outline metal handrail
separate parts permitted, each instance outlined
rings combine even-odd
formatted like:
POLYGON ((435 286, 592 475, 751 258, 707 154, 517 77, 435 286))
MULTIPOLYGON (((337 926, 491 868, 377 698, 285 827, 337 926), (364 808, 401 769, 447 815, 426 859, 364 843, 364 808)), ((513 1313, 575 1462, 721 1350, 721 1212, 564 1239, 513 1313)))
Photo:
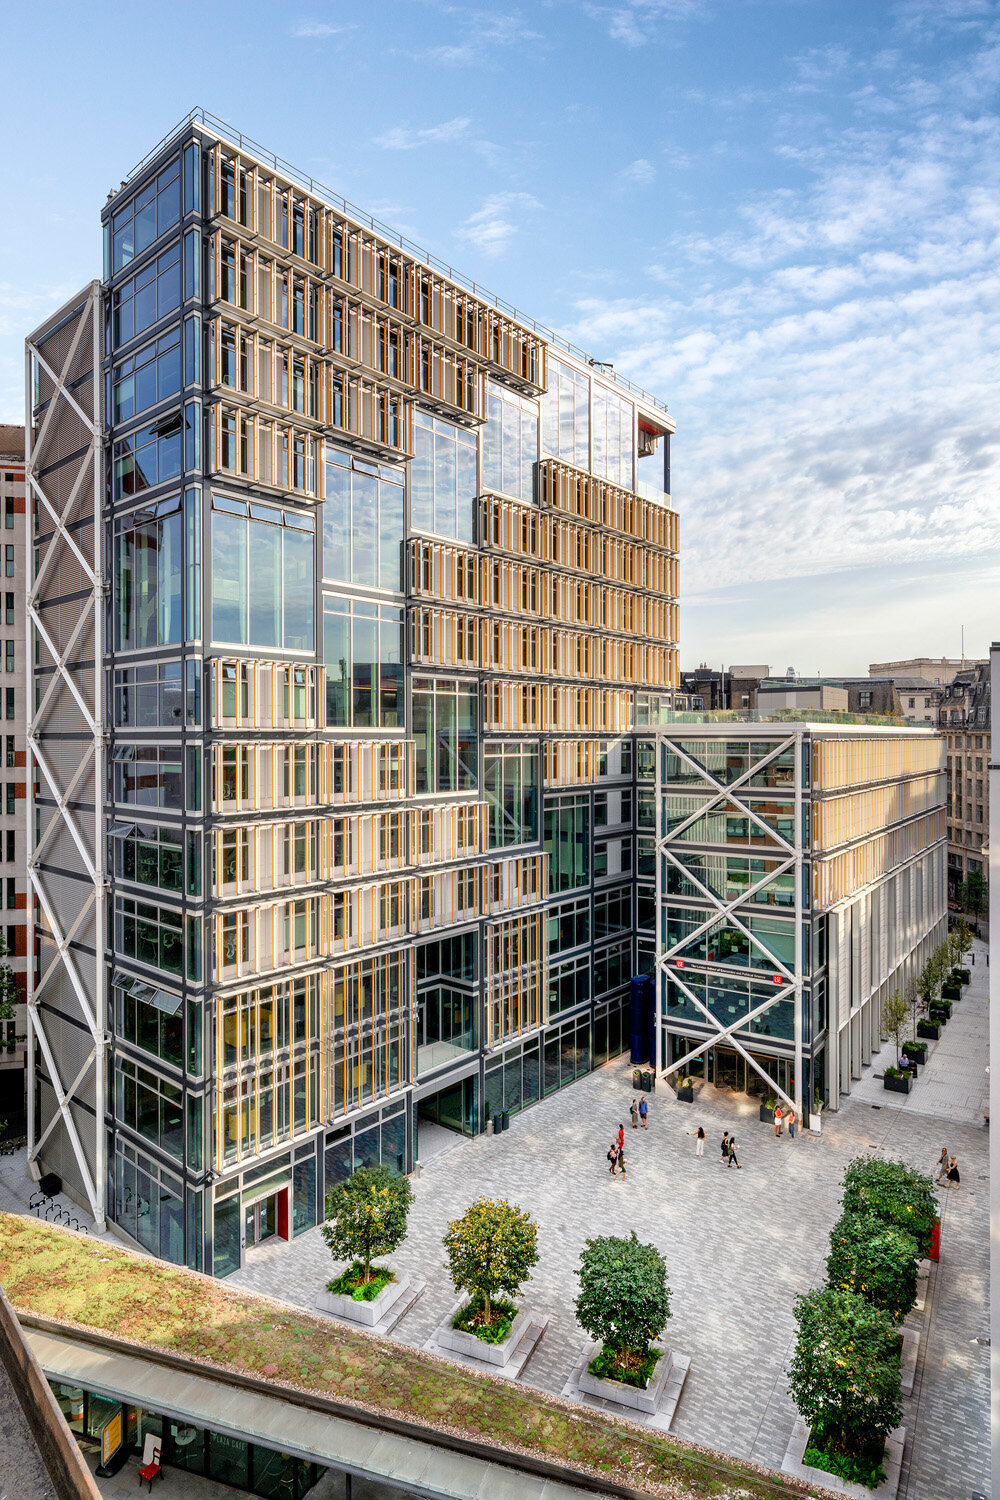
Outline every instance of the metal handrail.
MULTIPOLYGON (((590 365, 598 363, 581 348, 529 316, 452 267, 431 252, 413 242, 314 179, 201 107, 195 107, 129 171, 121 187, 109 193, 109 202, 179 134, 192 122, 198 122, 223 135, 240 150, 244 149, 283 176, 308 188, 310 192, 340 209, 352 219, 442 274, 554 345, 590 365)), ((669 412, 667 404, 624 376, 603 366, 601 375, 665 413, 669 412)))

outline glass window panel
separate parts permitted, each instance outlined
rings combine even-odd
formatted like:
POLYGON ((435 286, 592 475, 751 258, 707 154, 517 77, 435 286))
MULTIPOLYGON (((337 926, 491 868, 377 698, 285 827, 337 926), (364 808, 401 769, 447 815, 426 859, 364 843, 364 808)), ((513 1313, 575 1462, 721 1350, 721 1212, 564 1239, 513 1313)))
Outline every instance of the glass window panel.
POLYGON ((247 627, 247 529, 245 519, 214 511, 212 518, 212 636, 217 641, 245 644, 247 627))
POLYGON ((280 527, 259 522, 249 521, 249 575, 253 585, 248 590, 249 614, 249 643, 266 647, 277 647, 281 645, 281 549, 282 531, 280 527))

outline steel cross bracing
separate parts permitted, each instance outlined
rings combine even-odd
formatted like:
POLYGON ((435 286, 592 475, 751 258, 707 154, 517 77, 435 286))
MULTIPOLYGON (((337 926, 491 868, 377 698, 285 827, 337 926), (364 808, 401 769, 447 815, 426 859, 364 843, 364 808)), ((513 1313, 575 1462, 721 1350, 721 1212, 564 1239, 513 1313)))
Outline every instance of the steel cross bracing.
POLYGON ((27 866, 31 898, 28 925, 27 1003, 28 1017, 28 1169, 37 1174, 39 1156, 57 1124, 64 1126, 98 1232, 105 1229, 105 1067, 106 1051, 104 966, 99 953, 105 927, 106 876, 101 804, 104 796, 103 651, 106 586, 103 574, 102 516, 104 433, 101 412, 101 286, 95 280, 57 316, 26 341, 26 474, 29 498, 28 516, 44 518, 34 531, 51 528, 54 534, 41 557, 29 541, 27 548, 27 866), (66 975, 89 1033, 89 1046, 75 1075, 67 1083, 47 1030, 45 999, 59 973, 66 975), (67 831, 80 860, 78 872, 91 887, 69 923, 48 887, 42 856, 61 827, 67 831), (67 693, 91 740, 83 744, 80 762, 63 786, 43 743, 46 719, 58 725, 59 697, 67 693), (75 459, 79 469, 61 505, 47 491, 42 474, 62 418, 80 423, 89 443, 75 459), (39 609, 44 583, 60 547, 71 552, 90 590, 80 598, 59 603, 60 626, 49 628, 39 609), (70 663, 89 625, 93 634, 93 707, 89 706, 70 663), (34 1080, 39 1051, 58 1106, 42 1131, 34 1103, 34 1080), (87 1113, 72 1102, 92 1070, 95 1105, 91 1158, 85 1150, 78 1123, 87 1113), (97 938, 95 968, 88 985, 72 946, 85 923, 97 938), (43 913, 55 951, 44 972, 37 968, 35 923, 43 913), (45 342, 75 319, 76 328, 57 370, 49 360, 45 342), (36 369, 44 373, 52 387, 48 405, 35 431, 33 393, 36 369), (88 336, 92 417, 77 398, 81 381, 72 379, 74 370, 86 365, 88 336), (34 676, 36 642, 43 644, 54 665, 48 679, 34 676), (71 521, 92 514, 92 561, 78 542, 86 534, 71 521), (36 791, 43 793, 48 823, 36 838, 36 791), (66 612, 75 605, 79 612, 74 624, 67 631, 66 612), (74 804, 79 791, 92 808, 78 811, 74 804), (36 705, 35 693, 45 683, 36 705))
POLYGON ((655 1013, 656 1023, 656 1063, 664 1080, 677 1071, 686 1071, 691 1060, 721 1042, 739 1052, 776 1095, 802 1117, 802 1075, 803 1053, 802 1020, 802 879, 803 855, 802 784, 802 730, 798 730, 774 745, 731 783, 724 783, 685 751, 683 742, 659 735, 656 745, 656 932, 657 940, 655 1013), (723 918, 738 929, 753 947, 766 955, 770 970, 785 980, 770 997, 727 1026, 721 1022, 691 988, 671 961, 683 948, 723 918), (731 902, 713 892, 675 853, 672 844, 684 831, 723 802, 731 804, 766 833, 777 847, 762 851, 738 851, 750 857, 777 857, 780 863, 731 902), (780 1001, 790 998, 793 1002, 795 1023, 794 1099, 784 1092, 757 1062, 735 1034, 780 1001), (795 958, 791 968, 772 954, 737 913, 763 885, 791 869, 794 873, 795 958), (794 838, 791 843, 765 821, 738 794, 762 768, 788 748, 795 748, 794 838), (713 1029, 712 1034, 677 1061, 664 1067, 662 1051, 663 1007, 663 979, 667 974, 713 1029), (713 908, 704 922, 669 948, 665 947, 663 913, 663 872, 666 860, 683 872, 685 879, 695 885, 713 908), (667 747, 696 772, 705 787, 715 787, 715 794, 707 798, 668 834, 664 833, 663 802, 663 756, 667 747))

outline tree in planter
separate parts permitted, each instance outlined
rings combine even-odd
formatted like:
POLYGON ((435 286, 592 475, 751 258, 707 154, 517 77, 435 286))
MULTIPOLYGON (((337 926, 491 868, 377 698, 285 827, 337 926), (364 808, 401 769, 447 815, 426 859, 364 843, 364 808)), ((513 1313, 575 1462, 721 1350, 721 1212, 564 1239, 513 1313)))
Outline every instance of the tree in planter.
POLYGON ((880 1464, 886 1435, 898 1424, 901 1414, 900 1340, 898 1332, 881 1310, 848 1291, 825 1289, 798 1296, 794 1307, 799 1331, 789 1373, 789 1387, 797 1409, 811 1429, 811 1449, 853 1460, 868 1468, 873 1478, 880 1464))
POLYGON ((925 1009, 929 1008, 937 995, 943 975, 943 969, 939 950, 936 949, 927 959, 921 969, 917 981, 921 998, 925 1009))
POLYGON ((919 985, 915 977, 910 976, 903 991, 910 1015, 910 1027, 912 1040, 916 1043, 918 1022, 926 1012, 926 1007, 921 994, 919 985))
POLYGON ((966 955, 972 947, 972 933, 963 916, 959 921, 954 930, 952 936, 955 944, 956 962, 961 966, 966 955))
POLYGON ((900 1074, 900 1050, 910 1023, 910 1006, 904 995, 897 989, 884 999, 882 1006, 881 1026, 884 1032, 894 1043, 896 1050, 896 1059, 895 1072, 900 1074))
MULTIPOLYGON (((19 991, 16 977, 10 963, 6 961, 9 953, 5 939, 0 936, 0 1022, 14 1020, 16 1006, 23 1001, 19 991)), ((13 1039, 18 1042, 25 1040, 22 1036, 13 1039)))
POLYGON ((375 1257, 391 1253, 401 1244, 406 1235, 408 1213, 412 1199, 412 1189, 408 1178, 391 1173, 384 1165, 370 1168, 360 1168, 349 1178, 328 1192, 325 1205, 328 1222, 322 1226, 322 1235, 335 1259, 356 1262, 363 1265, 361 1284, 368 1285, 372 1279, 371 1261, 375 1257))
POLYGON ((985 914, 988 903, 988 885, 981 871, 970 871, 959 887, 959 902, 964 911, 977 918, 985 914))
POLYGON ((851 1161, 844 1176, 842 1203, 844 1212, 858 1214, 871 1214, 906 1231, 917 1241, 919 1255, 926 1255, 933 1227, 938 1217, 938 1210, 930 1177, 911 1169, 903 1163, 870 1156, 860 1156, 851 1161))
POLYGON ((828 1286, 832 1289, 852 1292, 883 1311, 894 1322, 899 1323, 911 1310, 916 1300, 918 1247, 916 1239, 906 1231, 873 1215, 844 1214, 831 1231, 830 1250, 826 1265, 828 1286))
POLYGON ((528 1213, 504 1200, 494 1201, 481 1197, 470 1206, 462 1217, 449 1223, 444 1239, 451 1278, 457 1291, 467 1291, 473 1302, 482 1302, 482 1320, 487 1330, 494 1319, 492 1299, 502 1294, 514 1299, 538 1260, 537 1226, 528 1213))
POLYGON ((650 1342, 660 1336, 670 1315, 670 1298, 664 1258, 653 1246, 641 1243, 633 1230, 628 1239, 610 1236, 587 1240, 581 1259, 580 1292, 575 1304, 576 1318, 592 1338, 602 1341, 602 1353, 610 1356, 611 1375, 635 1375, 648 1360, 650 1342))

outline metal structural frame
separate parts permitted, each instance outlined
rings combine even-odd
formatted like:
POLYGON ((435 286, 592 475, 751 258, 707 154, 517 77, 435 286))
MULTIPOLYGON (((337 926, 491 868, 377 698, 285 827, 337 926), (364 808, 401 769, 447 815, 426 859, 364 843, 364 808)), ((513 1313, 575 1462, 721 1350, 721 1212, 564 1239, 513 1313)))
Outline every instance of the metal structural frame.
POLYGON ((795 727, 731 783, 724 783, 686 752, 683 741, 661 733, 656 740, 656 967, 655 1028, 656 1066, 663 1080, 688 1066, 691 1060, 719 1043, 733 1047, 766 1082, 770 1090, 802 1119, 803 1005, 802 894, 803 870, 803 730, 795 727), (729 1025, 722 1024, 670 963, 682 948, 723 918, 737 928, 757 950, 765 953, 773 973, 788 982, 776 987, 774 995, 729 1025), (719 897, 677 858, 671 845, 677 836, 721 802, 729 803, 762 829, 779 848, 767 851, 782 862, 731 902, 719 897), (734 1033, 790 995, 794 1005, 794 1098, 785 1093, 770 1075, 764 1071, 734 1033), (773 955, 738 915, 756 891, 780 874, 794 871, 794 960, 791 968, 773 955), (794 746, 794 839, 790 842, 760 818, 738 793, 764 765, 794 746), (677 1061, 664 1067, 662 1053, 664 980, 668 975, 713 1029, 714 1033, 677 1061), (695 885, 712 909, 704 922, 677 943, 667 947, 665 937, 663 874, 667 862, 684 871, 685 879, 695 885), (667 748, 692 768, 713 793, 667 835, 664 830, 664 762, 667 748))
POLYGON ((27 553, 27 867, 30 893, 27 981, 29 1103, 28 1112, 28 1166, 33 1177, 41 1174, 40 1159, 58 1124, 64 1127, 98 1233, 105 1229, 106 1158, 104 1111, 106 1092, 106 1009, 102 941, 106 920, 106 855, 101 822, 105 780, 104 686, 103 660, 106 599, 102 511, 105 439, 101 393, 102 288, 96 280, 26 340, 26 470, 32 531, 27 553), (48 1033, 48 1000, 59 978, 69 985, 90 1036, 83 1060, 70 1078, 48 1033), (64 911, 44 858, 64 832, 68 834, 79 861, 73 875, 90 886, 75 913, 64 911), (56 498, 44 476, 63 421, 81 427, 88 446, 70 455, 77 470, 66 495, 56 498), (86 583, 70 605, 64 598, 47 619, 40 606, 49 573, 57 566, 61 549, 68 549, 86 583), (71 774, 58 766, 46 743, 46 730, 60 738, 62 703, 72 704, 79 716, 83 752, 71 774), (81 1136, 81 1109, 72 1106, 91 1072, 95 1099, 93 1155, 89 1156, 81 1136), (34 1081, 40 1052, 57 1106, 42 1129, 34 1096, 34 1081), (96 962, 85 976, 76 945, 86 926, 98 935, 96 962), (35 925, 44 920, 56 952, 42 970, 35 925), (47 342, 71 327, 77 321, 62 359, 52 360, 47 342), (45 386, 49 399, 36 427, 33 395, 36 379, 45 386), (89 504, 92 514, 89 557, 85 528, 72 523, 89 504), (89 404, 80 388, 89 382, 73 375, 87 364, 86 340, 90 339, 89 404), (59 541, 39 550, 33 539, 50 526, 59 541), (34 670, 42 648, 53 667, 47 678, 34 670), (81 690, 81 675, 92 673, 92 701, 81 690))

